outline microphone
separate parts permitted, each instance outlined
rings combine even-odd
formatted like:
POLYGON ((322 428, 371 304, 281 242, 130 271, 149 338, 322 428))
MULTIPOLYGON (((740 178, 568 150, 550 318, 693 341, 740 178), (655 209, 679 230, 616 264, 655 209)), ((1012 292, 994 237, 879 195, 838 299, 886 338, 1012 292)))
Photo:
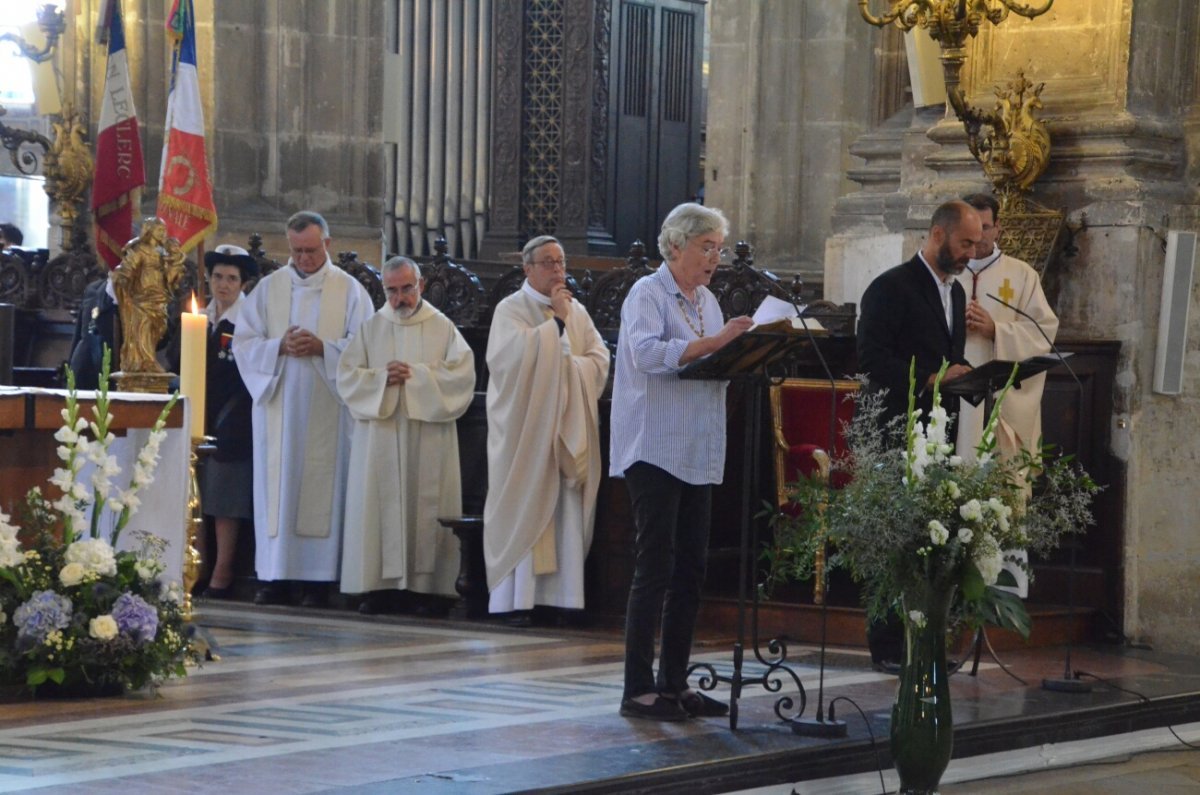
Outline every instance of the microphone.
MULTIPOLYGON (((1057 692, 1078 693, 1085 693, 1093 691, 1091 683, 1078 677, 1072 670, 1071 659, 1073 644, 1076 566, 1076 543, 1071 544, 1068 577, 1068 611, 1070 628, 1068 632, 1064 675, 1061 679, 1044 678, 1042 682, 1043 689, 1057 692)), ((986 293, 987 297, 1008 308, 1032 322, 1042 336, 1047 341, 1056 357, 1075 381, 1081 397, 1083 393, 1082 383, 1068 363, 1066 358, 1047 334, 1037 320, 1026 312, 990 293, 986 293)))
POLYGON ((990 293, 984 293, 987 297, 1008 308, 1032 322, 1041 335, 1047 342, 1055 356, 1071 376, 1082 394, 1083 390, 1082 384, 1073 370, 1067 362, 1067 358, 1057 347, 1054 342, 1045 332, 1038 320, 1023 310, 990 293))

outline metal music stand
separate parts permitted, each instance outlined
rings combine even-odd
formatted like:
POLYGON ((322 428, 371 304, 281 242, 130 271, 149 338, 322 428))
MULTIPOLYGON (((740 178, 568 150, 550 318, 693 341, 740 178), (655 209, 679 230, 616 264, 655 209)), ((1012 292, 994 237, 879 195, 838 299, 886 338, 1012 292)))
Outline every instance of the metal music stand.
POLYGON ((790 676, 799 693, 799 709, 794 716, 785 715, 795 703, 791 695, 780 695, 773 710, 781 720, 791 722, 804 713, 808 701, 801 680, 787 664, 787 641, 781 637, 766 640, 767 657, 761 651, 758 633, 758 588, 754 587, 749 595, 751 614, 751 652, 765 669, 761 675, 748 678, 742 674, 746 636, 746 609, 748 598, 748 579, 756 558, 754 552, 758 544, 758 525, 752 513, 759 476, 762 410, 769 378, 766 368, 785 359, 791 362, 813 356, 812 343, 802 332, 790 330, 790 325, 773 324, 747 332, 714 354, 690 364, 678 373, 680 378, 694 380, 729 380, 739 388, 746 403, 744 442, 746 475, 743 479, 739 558, 737 613, 737 633, 733 649, 733 670, 730 676, 719 674, 709 663, 695 663, 689 667, 688 676, 700 670, 699 689, 711 690, 721 681, 731 686, 729 721, 731 730, 737 730, 738 702, 744 686, 760 686, 772 693, 782 691, 784 675, 790 676))

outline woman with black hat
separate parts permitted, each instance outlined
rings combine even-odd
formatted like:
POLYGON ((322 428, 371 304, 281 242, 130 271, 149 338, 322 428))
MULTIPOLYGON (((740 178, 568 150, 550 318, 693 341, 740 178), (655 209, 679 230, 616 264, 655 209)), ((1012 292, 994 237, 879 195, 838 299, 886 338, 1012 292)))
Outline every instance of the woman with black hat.
POLYGON ((257 262, 244 249, 231 245, 222 245, 207 253, 204 259, 212 298, 205 310, 208 318, 206 405, 206 428, 209 435, 215 437, 216 451, 206 458, 201 486, 202 510, 214 518, 217 550, 215 562, 208 557, 205 538, 197 538, 197 546, 205 565, 212 565, 205 597, 221 599, 231 596, 234 574, 234 559, 241 520, 253 518, 251 398, 239 374, 232 343, 244 283, 258 274, 257 262))

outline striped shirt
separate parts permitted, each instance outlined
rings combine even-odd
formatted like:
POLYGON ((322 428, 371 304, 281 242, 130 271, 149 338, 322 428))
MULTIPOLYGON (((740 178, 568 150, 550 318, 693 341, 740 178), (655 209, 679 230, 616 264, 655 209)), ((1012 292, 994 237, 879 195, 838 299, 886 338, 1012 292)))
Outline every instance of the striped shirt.
POLYGON ((718 300, 705 286, 696 287, 696 305, 686 300, 665 262, 656 272, 637 281, 623 303, 612 400, 610 442, 610 476, 619 477, 637 461, 653 464, 692 486, 722 482, 726 436, 725 395, 728 381, 679 380, 680 359, 689 343, 701 336, 714 336, 724 324, 718 300))

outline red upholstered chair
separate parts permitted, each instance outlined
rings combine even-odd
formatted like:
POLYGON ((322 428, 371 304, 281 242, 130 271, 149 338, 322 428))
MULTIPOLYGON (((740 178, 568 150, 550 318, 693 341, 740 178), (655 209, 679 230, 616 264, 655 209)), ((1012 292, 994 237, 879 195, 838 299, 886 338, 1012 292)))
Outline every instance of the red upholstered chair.
MULTIPOLYGON (((771 387, 769 392, 774 434, 774 463, 777 504, 785 511, 798 509, 788 504, 786 486, 801 477, 817 476, 823 480, 830 478, 830 454, 828 450, 830 431, 830 382, 813 379, 788 379, 771 387)), ((833 453, 835 457, 846 452, 841 430, 843 424, 853 417, 854 403, 846 398, 858 391, 858 381, 838 380, 834 382, 836 390, 836 420, 833 453)), ((824 551, 818 554, 814 582, 814 602, 820 604, 824 599, 824 551)), ((834 488, 844 485, 844 475, 834 477, 834 488)))

